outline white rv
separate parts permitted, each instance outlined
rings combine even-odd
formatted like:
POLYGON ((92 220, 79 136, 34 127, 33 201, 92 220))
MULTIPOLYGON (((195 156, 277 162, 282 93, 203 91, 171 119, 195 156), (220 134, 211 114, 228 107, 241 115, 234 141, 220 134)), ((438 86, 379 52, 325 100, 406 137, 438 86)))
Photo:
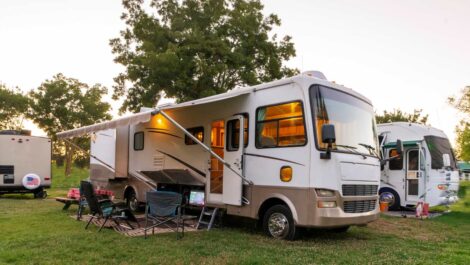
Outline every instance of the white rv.
POLYGON ((51 142, 50 138, 31 136, 30 131, 19 131, 9 130, 0 132, 0 194, 11 193, 33 193, 36 198, 45 198, 47 194, 44 188, 49 188, 51 184, 51 142))
POLYGON ((380 178, 380 165, 374 112, 371 101, 351 89, 326 81, 321 73, 309 72, 298 76, 251 87, 240 88, 221 94, 185 103, 162 106, 124 118, 76 129, 58 134, 60 138, 79 136, 88 133, 94 133, 92 140, 91 178, 96 185, 115 189, 117 197, 126 198, 132 206, 145 201, 145 192, 153 188, 178 190, 184 193, 200 190, 205 193, 205 205, 225 209, 227 214, 260 219, 267 234, 274 237, 292 239, 298 231, 297 227, 327 227, 345 231, 351 225, 367 224, 378 217, 378 189, 380 178))
POLYGON ((391 209, 398 209, 401 207, 414 207, 419 201, 428 203, 433 206, 451 203, 456 201, 459 184, 459 175, 452 149, 448 139, 442 130, 419 124, 403 122, 393 122, 395 123, 379 124, 378 127, 379 137, 383 154, 385 159, 397 156, 397 148, 396 143, 398 139, 402 141, 403 145, 403 150, 399 158, 390 160, 382 167, 380 194, 380 198, 384 200, 389 201, 391 209))

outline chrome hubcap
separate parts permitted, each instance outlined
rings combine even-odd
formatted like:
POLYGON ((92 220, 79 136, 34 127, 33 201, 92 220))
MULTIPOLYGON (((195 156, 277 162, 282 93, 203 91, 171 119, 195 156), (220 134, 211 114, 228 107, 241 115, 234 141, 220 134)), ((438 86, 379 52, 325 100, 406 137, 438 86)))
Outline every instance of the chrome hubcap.
POLYGON ((289 230, 289 223, 287 218, 284 214, 280 213, 274 213, 269 217, 268 224, 268 228, 271 235, 276 238, 282 238, 286 236, 289 230))
POLYGON ((387 202, 389 206, 394 205, 395 201, 395 195, 394 197, 393 193, 389 192, 383 192, 382 194, 381 192, 380 198, 380 202, 387 202))
POLYGON ((130 198, 129 201, 129 207, 132 211, 136 211, 138 207, 138 202, 137 200, 134 196, 130 198))

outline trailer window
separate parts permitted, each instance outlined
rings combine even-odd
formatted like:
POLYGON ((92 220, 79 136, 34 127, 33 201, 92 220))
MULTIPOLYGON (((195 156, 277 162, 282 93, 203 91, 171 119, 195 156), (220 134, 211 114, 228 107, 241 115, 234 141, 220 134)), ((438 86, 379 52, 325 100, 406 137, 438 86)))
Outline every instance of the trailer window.
MULTIPOLYGON (((403 156, 401 156, 397 158, 389 161, 389 169, 392 170, 402 170, 403 168, 403 156)), ((389 158, 393 157, 398 155, 398 153, 396 149, 390 149, 389 154, 389 158)))
POLYGON ((134 150, 139 151, 144 149, 144 132, 136 132, 134 135, 134 150))
POLYGON ((283 147, 298 146, 302 146, 306 144, 306 138, 303 109, 301 101, 292 102, 258 108, 256 115, 256 147, 259 148, 283 147))
MULTIPOLYGON (((227 146, 227 151, 234 151, 238 150, 239 146, 239 134, 240 122, 238 119, 234 119, 227 122, 227 137, 226 141, 227 143, 226 148, 227 146)), ((248 143, 248 116, 244 115, 244 131, 243 135, 244 147, 247 147, 248 143)))
MULTIPOLYGON (((189 132, 200 141, 203 142, 204 140, 204 127, 201 126, 201 127, 188 128, 187 131, 189 132)), ((188 145, 195 145, 196 143, 196 142, 192 140, 189 136, 185 135, 185 144, 188 145)))

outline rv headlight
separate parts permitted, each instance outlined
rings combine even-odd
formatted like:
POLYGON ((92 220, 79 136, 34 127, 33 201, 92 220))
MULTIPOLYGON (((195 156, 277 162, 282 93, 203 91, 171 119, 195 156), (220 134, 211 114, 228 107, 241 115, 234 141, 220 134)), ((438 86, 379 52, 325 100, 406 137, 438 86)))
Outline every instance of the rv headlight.
POLYGON ((443 184, 438 184, 437 187, 439 190, 443 190, 444 191, 448 189, 447 185, 443 184))
POLYGON ((336 207, 336 202, 334 201, 318 201, 318 208, 332 208, 336 207))
POLYGON ((335 196, 335 195, 334 191, 325 189, 316 189, 316 192, 319 197, 331 197, 335 196))

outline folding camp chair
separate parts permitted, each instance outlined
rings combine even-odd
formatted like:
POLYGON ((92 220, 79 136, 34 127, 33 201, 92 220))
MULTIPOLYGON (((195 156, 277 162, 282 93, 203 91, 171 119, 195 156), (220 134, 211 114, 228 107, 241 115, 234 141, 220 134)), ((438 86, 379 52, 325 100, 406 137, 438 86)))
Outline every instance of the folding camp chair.
POLYGON ((99 219, 104 218, 104 221, 100 227, 100 232, 110 218, 116 225, 120 226, 119 220, 124 220, 131 229, 134 227, 129 223, 129 219, 135 218, 132 214, 129 209, 125 208, 118 208, 111 200, 107 199, 99 199, 95 194, 93 187, 91 183, 87 181, 81 181, 80 189, 84 196, 89 207, 90 211, 90 218, 85 228, 87 229, 92 220, 96 218, 99 219), (124 216, 120 214, 125 213, 124 216))
POLYGON ((146 222, 144 232, 146 239, 147 237, 147 231, 151 229, 153 234, 156 227, 160 226, 164 226, 176 232, 177 239, 184 237, 184 219, 181 211, 182 195, 178 193, 165 191, 152 191, 146 193, 146 207, 145 212, 146 222))

